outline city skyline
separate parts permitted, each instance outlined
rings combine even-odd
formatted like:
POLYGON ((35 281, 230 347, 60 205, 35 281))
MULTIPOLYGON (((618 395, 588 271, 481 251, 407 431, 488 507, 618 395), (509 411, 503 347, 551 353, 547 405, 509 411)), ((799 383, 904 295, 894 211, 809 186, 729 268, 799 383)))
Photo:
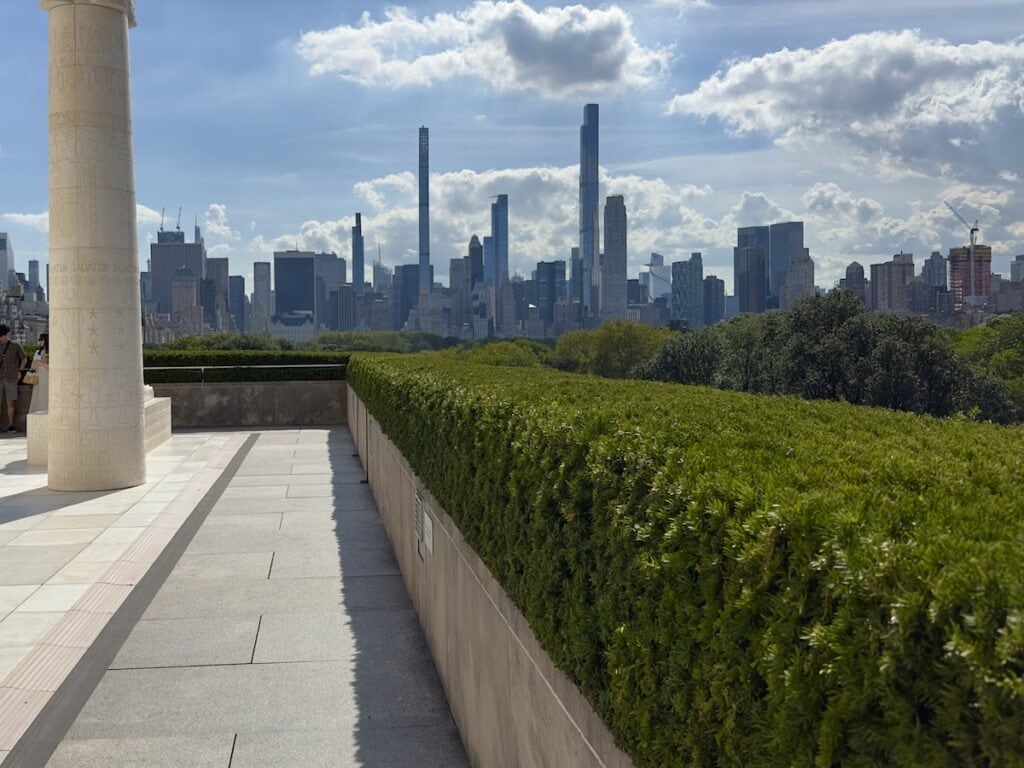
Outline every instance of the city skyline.
MULTIPOLYGON (((400 27, 426 30, 439 15, 473 34, 479 21, 463 5, 433 6, 390 16, 349 4, 314 2, 283 12, 263 1, 247 5, 247 46, 274 54, 256 58, 234 41, 196 65, 175 55, 173 68, 164 61, 173 46, 196 46, 225 27, 227 12, 186 2, 175 10, 144 2, 132 44, 140 214, 140 264, 159 228, 160 208, 198 213, 212 257, 227 256, 251 286, 253 263, 287 247, 349 254, 355 211, 361 211, 367 244, 392 266, 417 260, 415 161, 410 136, 418 123, 433 127, 431 257, 440 278, 449 258, 463 254, 467 235, 488 231, 488 198, 509 194, 509 272, 528 276, 536 261, 566 260, 578 239, 578 134, 580 107, 590 99, 601 103, 601 205, 608 195, 623 194, 630 218, 628 275, 635 276, 654 250, 674 262, 699 249, 706 267, 731 285, 735 228, 789 220, 804 220, 820 286, 836 282, 852 259, 869 266, 905 249, 921 257, 967 243, 967 234, 942 204, 944 197, 982 225, 981 240, 993 246, 993 269, 1008 275, 1010 260, 1024 249, 1021 171, 1023 151, 1012 138, 1022 125, 1020 108, 998 94, 1018 92, 1024 44, 997 34, 1013 6, 1007 3, 940 3, 914 2, 909 9, 836 3, 825 20, 800 3, 774 4, 775 24, 754 29, 767 11, 746 3, 621 4, 612 8, 573 10, 621 43, 622 60, 607 72, 588 56, 544 58, 548 72, 530 72, 501 39, 513 66, 506 74, 431 71, 426 60, 396 58, 384 49, 400 27), (829 60, 885 62, 906 52, 907 78, 893 93, 855 78, 845 86, 871 120, 853 136, 848 114, 817 110, 818 138, 793 116, 782 121, 750 108, 752 77, 792 63, 794 87, 826 81, 829 60), (971 124, 939 119, 940 105, 957 106, 956 92, 993 81, 979 90, 971 124), (354 71, 354 60, 333 56, 344 42, 379 53, 378 71, 354 71), (921 120, 895 134, 885 131, 912 101, 921 105, 921 120), (185 12, 198 19, 187 36, 167 32, 185 12), (359 105, 361 109, 319 109, 327 102, 359 105), (311 119, 300 129, 293 114, 305 111, 311 119)), ((0 230, 10 232, 22 272, 28 259, 46 260, 45 116, 39 98, 45 77, 42 12, 12 5, 0 11, 5 28, 26 30, 0 52, 0 78, 9 102, 22 112, 0 130, 0 230)), ((533 31, 548 23, 575 42, 568 8, 486 3, 472 7, 493 17, 499 31, 517 20, 533 31)), ((781 86, 764 98, 792 116, 793 95, 781 86)), ((457 51, 459 44, 440 38, 436 46, 457 51)))

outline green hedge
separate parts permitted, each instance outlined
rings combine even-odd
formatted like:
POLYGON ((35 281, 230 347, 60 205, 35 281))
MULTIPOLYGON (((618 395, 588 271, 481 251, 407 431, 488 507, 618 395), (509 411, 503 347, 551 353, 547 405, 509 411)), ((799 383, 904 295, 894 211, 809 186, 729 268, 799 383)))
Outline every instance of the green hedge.
POLYGON ((145 383, 231 382, 335 380, 344 379, 349 355, 335 352, 300 351, 248 350, 147 350, 143 354, 145 368, 166 367, 223 366, 292 365, 301 366, 289 369, 267 369, 250 367, 230 369, 200 371, 196 370, 168 371, 145 370, 145 383), (333 364, 341 367, 323 368, 301 367, 307 364, 333 364))
POLYGON ((575 681, 638 766, 991 766, 1024 764, 1024 430, 843 405, 644 382, 620 382, 535 369, 485 367, 429 356, 354 355, 348 371, 349 382, 514 600, 557 665, 575 681))

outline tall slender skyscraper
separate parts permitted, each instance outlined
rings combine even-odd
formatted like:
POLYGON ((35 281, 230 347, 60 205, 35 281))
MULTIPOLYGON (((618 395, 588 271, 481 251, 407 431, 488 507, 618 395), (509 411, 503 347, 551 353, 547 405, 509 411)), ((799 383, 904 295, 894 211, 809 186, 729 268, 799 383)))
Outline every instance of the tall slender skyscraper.
POLYGON ((10 282, 10 273, 15 272, 14 253, 7 233, 0 232, 0 286, 4 291, 8 290, 10 282))
POLYGON ((419 280, 420 292, 429 293, 431 288, 430 279, 429 222, 429 131, 428 127, 420 126, 419 131, 419 280))
POLYGON ((612 195, 607 198, 604 217, 605 235, 605 251, 601 265, 600 288, 600 319, 624 319, 627 315, 627 216, 623 195, 612 195))
POLYGON ((495 288, 500 289, 502 284, 509 279, 508 259, 509 255, 508 222, 508 196, 504 194, 496 195, 496 200, 491 206, 491 226, 494 255, 494 268, 495 272, 494 281, 495 288))
POLYGON ((267 333, 269 329, 269 323, 271 315, 271 262, 255 262, 253 272, 252 317, 252 330, 256 333, 267 333))
POLYGON ((352 278, 353 294, 358 305, 363 296, 365 284, 364 258, 365 252, 365 241, 362 233, 361 218, 361 213, 357 212, 355 223, 351 230, 352 242, 352 263, 353 271, 352 278))
POLYGON ((599 245, 599 110, 598 104, 586 104, 584 110, 584 120, 580 130, 580 178, 579 201, 579 242, 582 271, 584 314, 590 318, 597 314, 594 298, 594 288, 598 263, 599 245))

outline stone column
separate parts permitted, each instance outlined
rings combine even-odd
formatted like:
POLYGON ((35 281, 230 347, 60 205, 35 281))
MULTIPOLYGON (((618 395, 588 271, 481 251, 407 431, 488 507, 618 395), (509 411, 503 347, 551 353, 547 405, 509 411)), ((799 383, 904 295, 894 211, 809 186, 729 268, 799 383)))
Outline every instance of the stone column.
POLYGON ((50 381, 48 427, 48 477, 50 489, 70 491, 118 489, 145 483, 141 318, 129 82, 128 29, 134 25, 134 0, 41 0, 41 7, 49 13, 50 305, 50 381))

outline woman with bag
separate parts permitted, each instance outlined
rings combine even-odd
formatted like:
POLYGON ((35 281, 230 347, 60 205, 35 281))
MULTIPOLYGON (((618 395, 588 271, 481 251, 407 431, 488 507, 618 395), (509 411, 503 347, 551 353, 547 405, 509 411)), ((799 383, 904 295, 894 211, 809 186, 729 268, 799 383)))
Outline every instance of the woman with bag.
POLYGON ((48 370, 49 366, 48 333, 42 333, 39 337, 39 345, 31 362, 30 371, 25 377, 25 382, 34 384, 29 413, 44 412, 48 410, 48 370))

